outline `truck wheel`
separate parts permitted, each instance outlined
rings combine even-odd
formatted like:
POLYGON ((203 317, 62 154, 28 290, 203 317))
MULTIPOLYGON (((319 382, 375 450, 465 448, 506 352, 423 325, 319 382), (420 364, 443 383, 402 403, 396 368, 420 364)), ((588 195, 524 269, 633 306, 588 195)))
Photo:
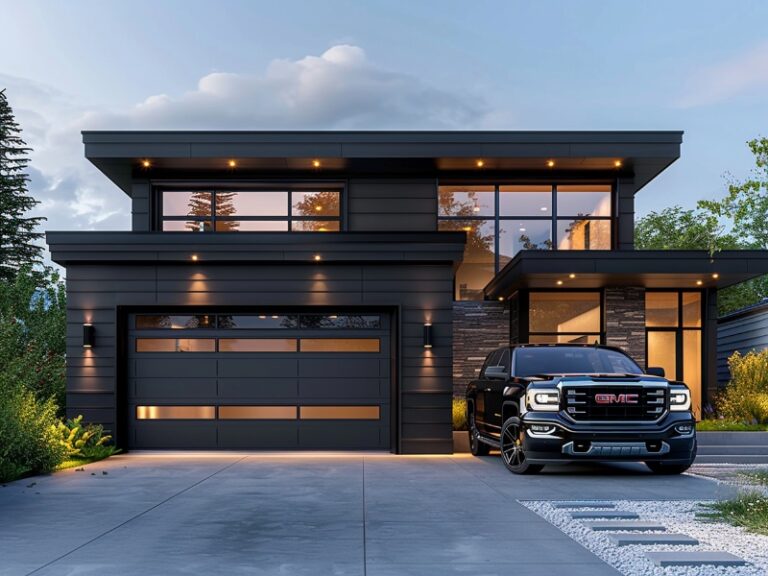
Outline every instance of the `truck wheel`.
POLYGON ((684 464, 667 464, 662 461, 651 461, 645 462, 646 465, 653 473, 658 474, 669 475, 680 474, 688 470, 695 460, 697 453, 697 443, 695 441, 690 461, 684 464))
POLYGON ((521 427, 519 418, 515 417, 511 417, 504 422, 501 432, 501 439, 500 446, 502 459, 507 469, 516 474, 535 474, 542 470, 543 465, 531 464, 527 460, 523 446, 523 436, 524 432, 521 427))
POLYGON ((489 454, 490 450, 489 446, 479 440, 479 433, 476 427, 474 411, 474 406, 469 407, 469 426, 470 448, 471 454, 475 456, 484 456, 489 454))

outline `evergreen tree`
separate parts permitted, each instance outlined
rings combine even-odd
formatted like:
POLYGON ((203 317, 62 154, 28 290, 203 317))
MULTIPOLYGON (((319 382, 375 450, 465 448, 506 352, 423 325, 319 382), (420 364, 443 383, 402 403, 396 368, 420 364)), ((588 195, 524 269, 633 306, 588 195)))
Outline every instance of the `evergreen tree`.
POLYGON ((8 280, 14 278, 21 266, 42 263, 42 248, 37 242, 44 236, 34 230, 45 219, 40 217, 29 217, 25 214, 34 207, 38 202, 28 194, 27 186, 29 178, 25 171, 29 161, 27 156, 30 150, 20 136, 21 130, 16 122, 4 89, 0 91, 0 280, 8 280))

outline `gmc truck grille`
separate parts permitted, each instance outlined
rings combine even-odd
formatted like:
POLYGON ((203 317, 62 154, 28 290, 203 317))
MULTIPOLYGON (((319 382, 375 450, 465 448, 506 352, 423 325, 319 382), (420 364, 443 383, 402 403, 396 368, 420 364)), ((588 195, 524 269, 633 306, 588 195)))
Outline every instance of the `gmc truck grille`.
POLYGON ((660 387, 626 386, 582 385, 563 388, 565 407, 566 412, 575 420, 584 421, 654 421, 661 417, 666 410, 667 402, 667 395, 666 388, 660 387))

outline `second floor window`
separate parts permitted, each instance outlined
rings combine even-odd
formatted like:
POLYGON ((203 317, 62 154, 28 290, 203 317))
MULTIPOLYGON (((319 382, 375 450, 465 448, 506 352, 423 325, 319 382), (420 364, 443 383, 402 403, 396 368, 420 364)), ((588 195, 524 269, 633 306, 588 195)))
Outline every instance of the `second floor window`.
POLYGON ((235 189, 203 188, 197 189, 164 189, 159 192, 161 230, 173 232, 285 232, 289 231, 318 232, 340 231, 340 189, 235 189))

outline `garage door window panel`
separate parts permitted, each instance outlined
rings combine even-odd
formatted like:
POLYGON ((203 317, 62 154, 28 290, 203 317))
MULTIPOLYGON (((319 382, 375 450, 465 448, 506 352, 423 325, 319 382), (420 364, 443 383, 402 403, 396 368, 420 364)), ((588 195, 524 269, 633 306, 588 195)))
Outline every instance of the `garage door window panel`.
POLYGON ((214 328, 215 324, 215 317, 212 315, 137 315, 135 324, 137 329, 169 329, 176 330, 185 329, 214 328))
POLYGON ((305 314, 301 316, 301 328, 336 329, 381 329, 381 317, 377 315, 337 315, 305 314))
POLYGON ((171 338, 136 338, 136 352, 158 353, 162 352, 167 353, 193 353, 216 352, 216 347, 215 339, 183 339, 179 338, 175 339, 171 338))
POLYGON ((298 327, 298 316, 294 315, 287 315, 265 314, 247 315, 218 315, 218 328, 223 329, 294 329, 298 327))
POLYGON ((142 405, 136 407, 136 418, 139 420, 214 420, 216 416, 215 406, 164 406, 142 405))
POLYGON ((220 420, 295 420, 297 417, 297 406, 220 406, 218 414, 220 420))
POLYGON ((300 419, 305 420, 378 420, 380 417, 380 406, 300 406, 300 419))
POLYGON ((219 352, 296 352, 298 347, 298 342, 296 338, 274 339, 224 338, 226 339, 219 339, 219 352))
POLYGON ((325 338, 309 339, 305 338, 300 341, 301 352, 347 352, 376 353, 380 352, 380 339, 333 339, 325 338))

